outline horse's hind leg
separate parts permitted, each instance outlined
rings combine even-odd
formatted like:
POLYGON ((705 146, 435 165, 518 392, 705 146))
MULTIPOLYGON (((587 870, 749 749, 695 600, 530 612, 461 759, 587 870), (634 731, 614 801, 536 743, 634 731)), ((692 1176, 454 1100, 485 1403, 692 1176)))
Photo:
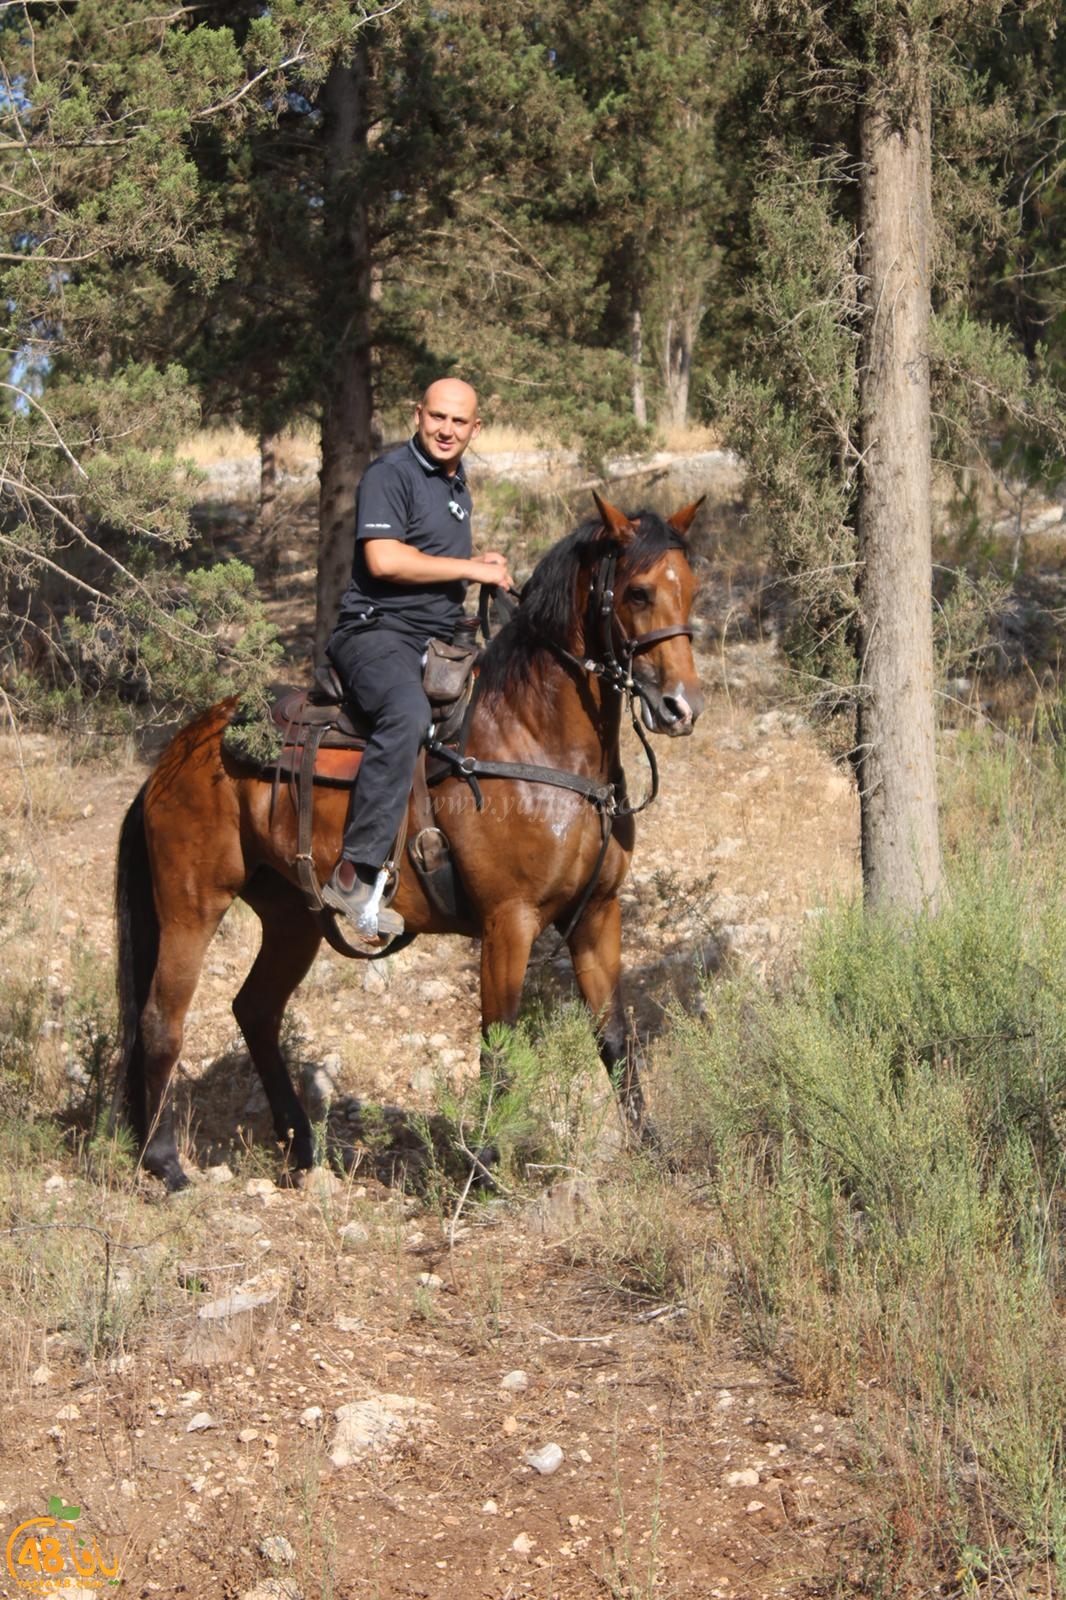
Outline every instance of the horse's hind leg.
POLYGON ((645 1139, 650 1135, 633 1043, 628 1034, 620 993, 621 951, 621 907, 616 897, 589 906, 568 941, 578 986, 596 1024, 600 1045, 600 1054, 616 1092, 627 1123, 645 1139))
POLYGON ((168 1090, 171 1074, 181 1052, 186 1014, 197 984, 206 948, 232 897, 228 898, 191 925, 175 918, 164 920, 160 930, 158 955, 147 999, 140 1018, 139 1047, 143 1054, 143 1083, 144 1105, 136 1112, 135 1121, 143 1126, 145 1134, 141 1160, 145 1169, 162 1179, 169 1192, 184 1188, 188 1182, 179 1160, 174 1129, 172 1105, 168 1090))
POLYGON ((323 937, 297 889, 269 870, 263 870, 242 890, 242 897, 253 907, 262 925, 262 945, 232 1008, 267 1096, 277 1138, 285 1145, 294 1166, 302 1170, 314 1165, 311 1123, 296 1094, 279 1042, 283 1017, 292 994, 309 969, 323 937))

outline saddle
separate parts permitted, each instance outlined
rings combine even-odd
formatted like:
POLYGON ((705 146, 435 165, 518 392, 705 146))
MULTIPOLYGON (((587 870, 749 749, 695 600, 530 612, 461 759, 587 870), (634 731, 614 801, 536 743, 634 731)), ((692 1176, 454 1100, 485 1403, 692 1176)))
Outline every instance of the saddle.
MULTIPOLYGON (((260 767, 273 778, 272 810, 282 782, 287 784, 298 819, 299 843, 296 863, 305 897, 313 912, 323 908, 311 854, 314 786, 350 787, 355 781, 370 732, 369 724, 346 702, 339 677, 331 664, 316 669, 309 689, 278 685, 268 708, 271 724, 281 741, 275 758, 260 767)), ((455 919, 461 912, 462 897, 445 836, 435 825, 426 768, 427 749, 420 753, 412 790, 415 832, 407 843, 408 812, 390 856, 395 875, 386 898, 391 899, 404 847, 430 901, 442 915, 455 919)), ((473 643, 455 645, 432 639, 428 648, 422 683, 434 714, 426 744, 435 748, 452 746, 461 741, 474 690, 479 652, 473 643)))

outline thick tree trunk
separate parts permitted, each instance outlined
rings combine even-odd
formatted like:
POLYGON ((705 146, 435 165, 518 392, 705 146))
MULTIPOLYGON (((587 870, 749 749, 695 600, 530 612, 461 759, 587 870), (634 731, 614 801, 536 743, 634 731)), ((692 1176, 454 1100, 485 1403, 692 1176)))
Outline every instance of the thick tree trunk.
POLYGON ((647 423, 647 412, 643 373, 643 335, 641 310, 634 307, 631 318, 631 374, 632 402, 635 421, 643 428, 647 423))
POLYGON ((928 82, 920 64, 903 57, 870 94, 862 113, 862 255, 866 325, 862 383, 863 459, 858 524, 862 577, 862 679, 859 722, 862 866, 867 907, 912 913, 936 908, 941 887, 935 749, 931 573, 931 454, 929 369, 930 104, 928 82))
POLYGON ((324 327, 332 331, 333 362, 323 392, 315 637, 315 661, 320 664, 349 575, 354 547, 354 511, 358 482, 373 453, 373 405, 371 299, 371 255, 368 208, 361 184, 361 169, 367 146, 366 61, 362 48, 350 60, 333 65, 318 99, 325 116, 326 168, 323 226, 324 265, 321 313, 324 327))

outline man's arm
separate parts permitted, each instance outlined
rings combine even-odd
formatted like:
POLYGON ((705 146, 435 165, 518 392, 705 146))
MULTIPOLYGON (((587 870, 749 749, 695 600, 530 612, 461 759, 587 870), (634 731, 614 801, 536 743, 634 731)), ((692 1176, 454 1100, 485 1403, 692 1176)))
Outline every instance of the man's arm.
POLYGON ((382 538, 362 540, 367 569, 376 578, 398 583, 441 583, 459 580, 494 585, 510 590, 513 586, 505 556, 495 552, 487 552, 484 557, 468 559, 430 555, 399 540, 382 538))

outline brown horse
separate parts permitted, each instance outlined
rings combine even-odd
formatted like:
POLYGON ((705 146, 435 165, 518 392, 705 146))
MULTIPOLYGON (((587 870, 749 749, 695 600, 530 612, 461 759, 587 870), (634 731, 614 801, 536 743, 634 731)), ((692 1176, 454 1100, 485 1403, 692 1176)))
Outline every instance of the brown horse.
MULTIPOLYGON (((634 828, 618 751, 622 709, 637 703, 648 728, 672 735, 689 734, 704 703, 693 664, 688 617, 696 586, 684 539, 699 502, 665 521, 647 511, 630 518, 598 498, 599 519, 582 526, 547 553, 526 586, 518 610, 486 651, 469 729, 465 765, 434 788, 435 821, 447 837, 463 890, 464 912, 449 921, 431 904, 409 862, 400 871, 394 903, 412 933, 462 933, 481 938, 481 1027, 515 1022, 532 944, 549 925, 565 931, 579 989, 598 1026, 602 1057, 633 1125, 643 1124, 642 1098, 620 1001, 620 890, 633 848, 634 828)), ((208 710, 176 736, 125 817, 120 840, 116 891, 123 1074, 128 1111, 141 1146, 143 1164, 172 1190, 184 1186, 167 1092, 207 945, 230 903, 241 896, 263 924, 260 950, 232 1006, 269 1101, 276 1132, 296 1169, 313 1162, 311 1126, 294 1090, 279 1044, 283 1012, 318 951, 324 928, 297 886, 297 819, 290 795, 222 747, 235 704, 228 700, 208 710)), ((315 790, 313 856, 320 883, 338 857, 348 798, 344 789, 315 790)))

